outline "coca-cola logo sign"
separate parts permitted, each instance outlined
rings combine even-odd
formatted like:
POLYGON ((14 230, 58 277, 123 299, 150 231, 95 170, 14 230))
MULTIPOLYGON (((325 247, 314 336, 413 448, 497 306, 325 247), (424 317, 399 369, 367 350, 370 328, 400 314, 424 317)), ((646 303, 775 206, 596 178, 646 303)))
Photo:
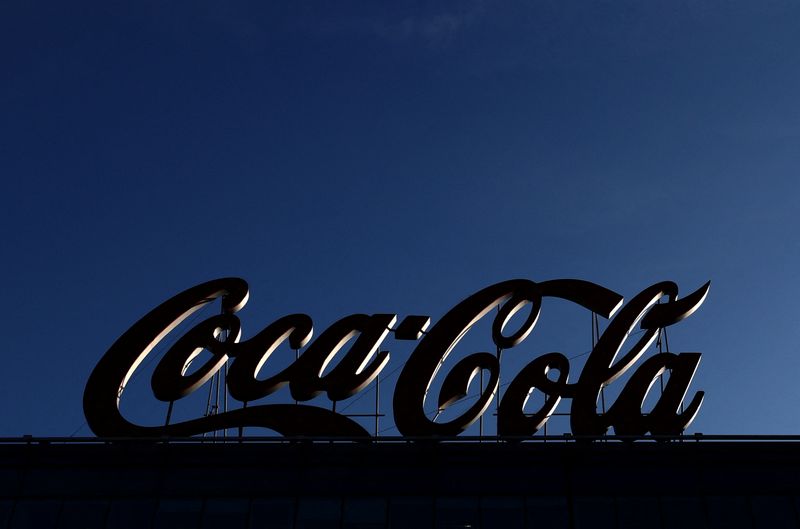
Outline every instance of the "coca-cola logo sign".
POLYGON ((691 315, 706 299, 710 282, 680 300, 675 282, 660 282, 643 290, 624 305, 621 295, 588 281, 565 279, 540 282, 518 279, 493 284, 464 299, 432 326, 428 316, 407 316, 398 324, 397 314, 353 314, 334 323, 312 341, 313 322, 307 314, 292 314, 278 319, 250 338, 242 341, 241 322, 236 315, 248 301, 249 285, 240 278, 223 278, 197 285, 167 300, 139 320, 112 345, 91 374, 84 393, 84 409, 89 427, 100 437, 130 437, 188 436, 232 428, 264 427, 286 436, 369 437, 368 431, 351 418, 328 409, 302 403, 324 394, 334 403, 352 397, 375 381, 390 360, 390 353, 381 348, 391 332, 399 340, 419 340, 394 385, 393 419, 401 435, 412 437, 456 436, 477 421, 498 396, 501 358, 500 352, 517 346, 535 329, 544 297, 561 298, 611 320, 595 344, 576 380, 571 382, 569 358, 555 351, 532 359, 514 377, 501 396, 497 409, 497 435, 517 438, 531 436, 544 426, 562 399, 571 399, 570 424, 573 435, 603 436, 611 426, 617 435, 678 435, 693 421, 703 401, 703 391, 696 392, 686 404, 684 400, 702 355, 695 352, 663 352, 641 359, 661 330, 691 315), (221 297, 222 312, 197 324, 175 341, 155 368, 150 382, 154 397, 170 404, 196 391, 229 362, 225 384, 229 395, 244 404, 240 408, 176 423, 153 426, 136 425, 121 414, 119 404, 129 378, 160 342, 192 313, 221 297), (442 364, 471 326, 494 312, 491 335, 498 353, 476 352, 461 359, 445 375, 437 398, 440 411, 465 395, 470 382, 477 373, 489 375, 476 402, 457 417, 441 423, 424 412, 428 392, 442 364), (294 349, 306 348, 295 362, 266 380, 257 376, 272 354, 285 341, 294 349), (615 401, 604 413, 597 410, 600 391, 631 370, 615 401), (671 375, 651 412, 643 413, 642 406, 654 381, 667 369, 671 375), (296 404, 253 404, 287 386, 296 404), (544 404, 533 413, 523 410, 533 388, 545 394, 544 404), (187 375, 187 368, 202 350, 210 351, 210 359, 187 375), (623 350, 637 324, 642 328, 633 345, 623 350), (529 304, 527 317, 511 318, 529 304), (333 369, 325 369, 337 358, 333 369))

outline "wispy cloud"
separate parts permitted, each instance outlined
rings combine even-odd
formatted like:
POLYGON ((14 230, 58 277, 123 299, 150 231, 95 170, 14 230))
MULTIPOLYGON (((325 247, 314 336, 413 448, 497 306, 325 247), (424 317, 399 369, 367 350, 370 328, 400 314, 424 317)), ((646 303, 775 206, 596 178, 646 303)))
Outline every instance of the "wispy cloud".
POLYGON ((379 36, 404 40, 414 39, 437 45, 446 44, 475 23, 482 11, 482 3, 473 2, 464 9, 458 11, 423 14, 406 17, 398 21, 390 21, 376 27, 375 31, 379 36))
POLYGON ((466 2, 457 8, 424 9, 412 14, 382 13, 341 15, 316 19, 306 19, 306 28, 332 34, 358 33, 371 35, 382 39, 400 42, 419 42, 435 47, 446 46, 476 23, 484 11, 483 0, 476 0, 471 2, 466 2))
POLYGON ((223 32, 234 37, 245 47, 263 49, 267 44, 268 36, 280 32, 334 37, 367 36, 391 42, 426 45, 432 48, 446 48, 478 23, 485 13, 484 0, 467 0, 456 5, 446 2, 430 6, 390 7, 380 4, 349 11, 327 3, 311 2, 260 6, 247 3, 225 3, 199 4, 189 22, 184 18, 168 16, 162 4, 155 2, 150 7, 150 18, 164 33, 179 34, 183 38, 189 38, 189 34, 199 28, 223 32))

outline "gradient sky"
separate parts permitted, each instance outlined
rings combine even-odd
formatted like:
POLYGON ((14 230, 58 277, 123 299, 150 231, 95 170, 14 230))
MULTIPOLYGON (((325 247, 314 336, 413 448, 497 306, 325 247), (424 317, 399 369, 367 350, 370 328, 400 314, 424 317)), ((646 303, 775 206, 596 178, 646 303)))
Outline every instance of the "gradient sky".
MULTIPOLYGON (((711 279, 709 299, 694 316, 668 330, 672 351, 701 351, 704 357, 690 391, 706 390, 706 401, 690 431, 710 433, 800 434, 800 357, 800 239, 797 220, 800 191, 800 4, 793 2, 391 2, 46 2, 33 0, 0 3, 0 171, 6 196, 0 217, 5 283, 1 435, 88 435, 81 406, 84 383, 97 361, 118 336, 151 308, 187 287, 216 277, 243 276, 251 285, 251 298, 242 315, 246 338, 285 313, 306 312, 314 318, 317 332, 349 313, 429 314, 435 323, 452 305, 490 283, 517 277, 538 280, 573 277, 593 281, 630 298, 655 281, 674 280, 685 295, 711 279)), ((546 303, 538 328, 503 367, 505 375, 550 349, 575 357, 591 347, 588 312, 546 303)), ((166 408, 145 394, 130 413, 158 425, 166 408)), ((390 372, 406 358, 412 344, 390 341, 390 372)), ((492 346, 488 334, 475 330, 475 343, 457 349, 464 354, 492 346)), ((185 416, 201 415, 199 404, 185 416)))

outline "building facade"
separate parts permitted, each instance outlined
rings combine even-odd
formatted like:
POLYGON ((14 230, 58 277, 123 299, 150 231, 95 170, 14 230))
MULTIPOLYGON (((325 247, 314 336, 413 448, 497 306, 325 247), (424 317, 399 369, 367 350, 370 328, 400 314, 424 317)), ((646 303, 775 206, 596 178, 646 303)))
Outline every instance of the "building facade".
POLYGON ((39 439, 6 440, 0 446, 0 528, 188 528, 284 528, 485 528, 678 528, 775 529, 800 527, 800 445, 798 440, 710 440, 689 437, 667 442, 574 441, 568 439, 530 442, 424 441, 340 442, 249 439, 243 442, 208 438, 167 442, 39 439))

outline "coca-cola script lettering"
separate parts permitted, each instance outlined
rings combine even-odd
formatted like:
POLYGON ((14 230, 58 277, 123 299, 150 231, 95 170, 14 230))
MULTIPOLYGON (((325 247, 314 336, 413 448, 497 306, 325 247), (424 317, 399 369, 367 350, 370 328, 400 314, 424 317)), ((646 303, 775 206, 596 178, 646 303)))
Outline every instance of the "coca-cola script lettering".
POLYGON ((374 382, 390 360, 390 353, 380 348, 390 333, 399 340, 420 340, 397 379, 393 400, 393 419, 401 435, 413 437, 456 436, 478 420, 498 397, 501 351, 512 348, 524 341, 537 324, 543 297, 563 298, 611 320, 594 347, 576 381, 570 383, 570 363, 567 357, 554 351, 533 359, 516 375, 504 391, 497 410, 497 435, 512 438, 531 436, 544 426, 563 397, 571 400, 570 425, 574 435, 598 436, 606 433, 611 426, 618 435, 678 435, 692 422, 704 400, 700 390, 687 403, 683 403, 700 360, 700 353, 658 353, 638 363, 661 330, 691 315, 704 301, 711 283, 680 299, 676 283, 662 281, 643 290, 623 306, 622 295, 587 281, 569 279, 538 282, 522 279, 504 281, 480 290, 451 309, 430 329, 428 316, 408 316, 398 323, 397 314, 355 314, 341 318, 312 341, 313 323, 306 314, 290 314, 279 319, 244 341, 238 313, 248 301, 248 284, 240 278, 223 278, 192 287, 159 305, 125 332, 103 356, 89 378, 84 395, 84 409, 89 427, 99 436, 118 437, 190 436, 229 428, 264 427, 286 436, 313 436, 366 438, 371 435, 353 419, 328 409, 302 404, 324 393, 332 402, 348 399, 374 382), (241 408, 172 424, 145 426, 132 423, 120 414, 119 403, 127 382, 148 354, 189 315, 220 297, 223 312, 202 321, 176 340, 157 365, 150 380, 154 397, 170 404, 198 390, 231 360, 225 381, 229 396, 244 403, 241 408), (425 414, 426 397, 441 365, 469 328, 493 312, 492 337, 498 353, 478 352, 464 357, 446 374, 439 393, 437 409, 443 410, 463 397, 476 373, 489 375, 476 402, 457 417, 441 423, 425 414), (305 351, 286 369, 264 380, 257 374, 281 344, 305 351), (597 410, 600 391, 637 365, 613 404, 603 414, 597 410), (646 415, 641 408, 655 379, 668 370, 671 374, 654 408, 646 415), (286 386, 297 404, 251 404, 286 386), (544 405, 532 414, 523 410, 533 388, 545 394, 544 405), (187 367, 204 349, 211 353, 210 360, 187 375, 187 367), (518 329, 508 329, 513 316, 529 304, 531 310, 518 329), (635 343, 624 351, 631 332, 638 323, 642 330, 635 343), (339 362, 326 372, 326 366, 336 357, 339 362))

